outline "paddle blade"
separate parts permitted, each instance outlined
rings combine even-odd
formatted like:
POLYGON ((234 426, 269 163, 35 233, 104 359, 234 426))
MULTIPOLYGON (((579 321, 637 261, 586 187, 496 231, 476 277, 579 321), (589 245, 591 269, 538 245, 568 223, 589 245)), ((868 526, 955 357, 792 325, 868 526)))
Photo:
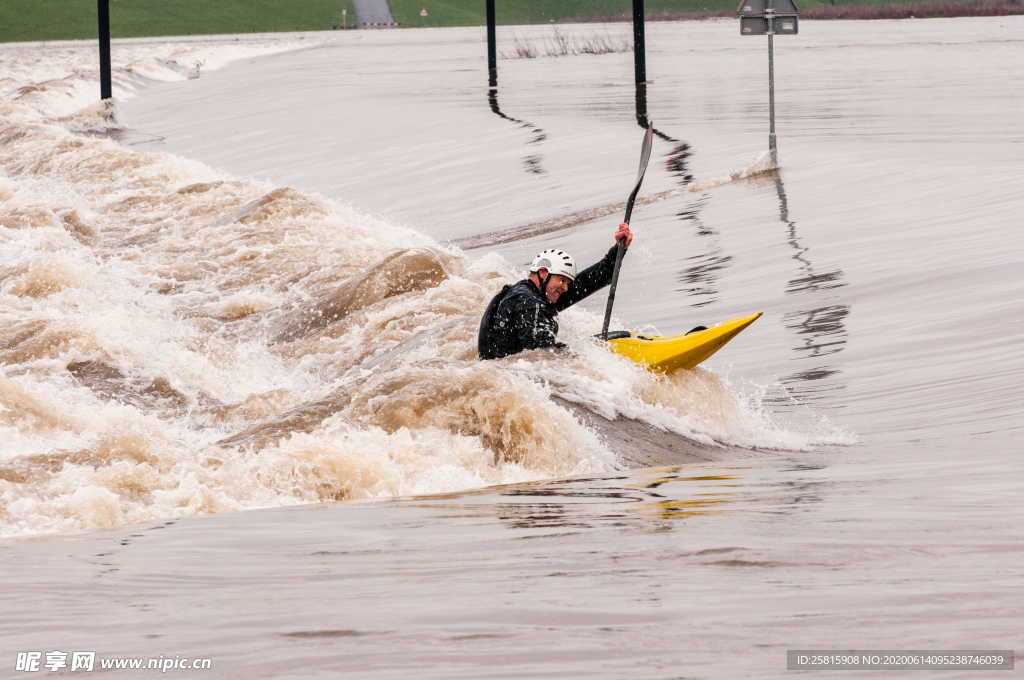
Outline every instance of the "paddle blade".
POLYGON ((644 135, 637 179, 633 189, 628 199, 625 214, 623 221, 629 223, 636 198, 642 183, 652 150, 653 131, 653 127, 647 127, 644 135))
POLYGON ((648 126, 644 135, 637 179, 637 187, 641 183, 646 171, 651 153, 653 134, 652 127, 648 126))

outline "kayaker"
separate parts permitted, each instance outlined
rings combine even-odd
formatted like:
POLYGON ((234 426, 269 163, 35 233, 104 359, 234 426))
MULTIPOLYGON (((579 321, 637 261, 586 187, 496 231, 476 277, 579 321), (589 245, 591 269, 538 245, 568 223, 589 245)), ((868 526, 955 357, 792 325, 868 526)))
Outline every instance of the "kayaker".
MULTIPOLYGON (((560 249, 547 249, 538 254, 532 262, 528 278, 504 287, 490 302, 481 320, 478 338, 478 351, 481 359, 496 359, 529 349, 548 348, 560 349, 566 346, 556 341, 558 329, 557 313, 582 300, 611 282, 616 256, 617 246, 613 246, 601 260, 577 274, 575 262, 571 255, 560 249)), ((628 249, 633 237, 628 223, 621 223, 614 235, 616 245, 623 238, 628 249)))

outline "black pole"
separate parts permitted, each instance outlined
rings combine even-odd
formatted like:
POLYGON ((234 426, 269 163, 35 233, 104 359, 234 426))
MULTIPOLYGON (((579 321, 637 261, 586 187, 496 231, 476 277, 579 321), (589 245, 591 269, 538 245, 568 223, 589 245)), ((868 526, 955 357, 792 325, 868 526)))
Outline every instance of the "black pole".
POLYGON ((112 99, 111 57, 110 42, 109 0, 98 0, 98 20, 101 88, 101 100, 112 99))
MULTIPOLYGON (((772 164, 777 165, 778 159, 775 124, 774 80, 774 60, 773 33, 770 31, 768 35, 769 69, 769 113, 770 121, 769 142, 772 164)), ((769 8, 772 1, 769 0, 769 8)))
POLYGON ((495 0, 486 0, 487 27, 488 55, 489 86, 493 88, 497 86, 496 45, 495 12, 495 0))
POLYGON ((644 0, 633 0, 633 23, 634 45, 635 77, 636 84, 646 83, 645 48, 644 4, 644 0))
POLYGON ((635 86, 635 103, 636 119, 639 126, 645 128, 649 127, 649 122, 647 108, 646 83, 638 82, 635 86))

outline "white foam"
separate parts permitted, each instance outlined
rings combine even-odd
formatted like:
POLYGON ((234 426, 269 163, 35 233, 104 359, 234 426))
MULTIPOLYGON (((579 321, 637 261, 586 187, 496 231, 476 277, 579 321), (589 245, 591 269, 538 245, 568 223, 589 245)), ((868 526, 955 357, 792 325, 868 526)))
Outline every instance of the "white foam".
MULTIPOLYGON (((500 286, 523 275, 496 253, 472 259, 413 230, 364 215, 347 205, 262 182, 244 180, 169 154, 137 153, 99 135, 117 127, 106 107, 94 105, 96 73, 78 66, 91 46, 55 46, 44 64, 29 47, 0 49, 0 63, 14 78, 0 87, 0 133, 9 140, 0 153, 0 437, 0 535, 106 528, 166 517, 281 505, 428 493, 611 470, 618 460, 597 435, 551 398, 557 396, 610 418, 625 417, 705 443, 802 449, 820 435, 778 425, 756 394, 702 370, 677 379, 658 378, 591 340, 597 316, 575 308, 562 315, 562 337, 575 353, 569 356, 535 352, 499 362, 476 361, 475 338, 479 314, 500 286), (311 309, 356 280, 365 299, 350 300, 347 316, 334 324, 328 319, 284 343, 273 341, 293 310, 311 309), (402 290, 388 291, 367 268, 406 248, 417 248, 419 266, 444 272, 441 283, 417 284, 415 270, 402 290), (315 412, 308 422, 287 420, 297 406, 315 412), (234 435, 242 436, 242 447, 218 443, 234 435)), ((154 79, 182 79, 236 59, 309 45, 310 41, 270 40, 243 44, 139 42, 119 46, 115 59, 119 97, 130 96, 154 79)))

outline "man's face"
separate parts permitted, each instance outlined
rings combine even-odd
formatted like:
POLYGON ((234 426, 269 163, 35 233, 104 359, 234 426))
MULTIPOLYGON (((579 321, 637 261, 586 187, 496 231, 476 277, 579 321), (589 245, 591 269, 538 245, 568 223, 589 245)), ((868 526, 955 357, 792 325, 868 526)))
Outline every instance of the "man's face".
POLYGON ((556 303, 560 296, 568 290, 572 282, 568 277, 556 274, 548 274, 549 278, 545 292, 545 294, 549 302, 556 303))

